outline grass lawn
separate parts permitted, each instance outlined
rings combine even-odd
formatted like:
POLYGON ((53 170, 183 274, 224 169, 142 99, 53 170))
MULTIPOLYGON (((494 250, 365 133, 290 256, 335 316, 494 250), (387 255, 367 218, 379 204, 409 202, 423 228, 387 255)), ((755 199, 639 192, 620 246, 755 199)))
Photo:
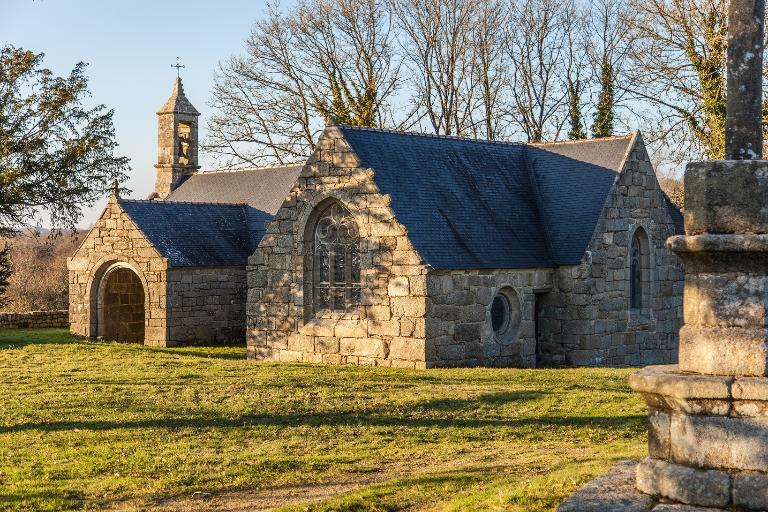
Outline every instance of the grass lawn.
POLYGON ((75 340, 64 329, 0 331, 0 510, 264 510, 283 502, 285 511, 550 511, 573 490, 620 459, 642 457, 645 452, 645 406, 627 387, 628 369, 515 370, 511 369, 411 370, 245 362, 243 348, 159 348, 75 340))

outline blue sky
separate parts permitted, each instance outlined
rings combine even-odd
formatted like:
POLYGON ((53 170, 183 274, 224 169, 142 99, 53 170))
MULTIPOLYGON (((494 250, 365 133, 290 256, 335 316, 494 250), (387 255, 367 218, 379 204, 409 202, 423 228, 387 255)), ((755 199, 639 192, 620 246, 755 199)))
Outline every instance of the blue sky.
MULTIPOLYGON (((264 1, 138 0, 125 1, 65 0, 0 0, 0 42, 47 54, 44 64, 58 74, 67 74, 78 61, 87 62, 93 104, 103 104, 115 110, 114 120, 119 153, 131 158, 132 171, 127 186, 133 190, 132 197, 145 197, 153 189, 156 152, 156 111, 170 94, 176 72, 171 66, 178 55, 187 68, 181 70, 187 96, 201 113, 201 141, 205 136, 205 123, 210 111, 206 104, 212 84, 213 75, 218 62, 242 51, 244 42, 254 21, 264 14, 264 1)), ((81 226, 86 227, 94 221, 103 206, 103 201, 86 212, 81 226)), ((213 163, 203 156, 201 163, 205 170, 213 163)))

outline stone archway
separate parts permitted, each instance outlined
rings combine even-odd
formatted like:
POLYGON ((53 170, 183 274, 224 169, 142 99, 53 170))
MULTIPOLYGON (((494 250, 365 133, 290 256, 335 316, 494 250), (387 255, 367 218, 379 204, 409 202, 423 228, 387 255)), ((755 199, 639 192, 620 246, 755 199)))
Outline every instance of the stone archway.
POLYGON ((97 337, 113 341, 143 343, 145 336, 145 325, 146 297, 143 283, 135 271, 127 265, 115 264, 106 269, 98 283, 97 302, 97 337))

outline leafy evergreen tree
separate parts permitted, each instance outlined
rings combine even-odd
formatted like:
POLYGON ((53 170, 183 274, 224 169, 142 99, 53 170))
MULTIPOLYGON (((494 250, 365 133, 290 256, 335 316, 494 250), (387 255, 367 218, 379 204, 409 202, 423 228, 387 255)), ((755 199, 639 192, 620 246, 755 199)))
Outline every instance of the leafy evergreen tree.
POLYGON ((0 306, 5 306, 8 302, 8 298, 5 294, 9 285, 9 281, 13 270, 12 267, 10 255, 10 246, 6 245, 4 248, 0 249, 0 306))
POLYGON ((81 104, 88 94, 84 63, 78 63, 68 76, 60 77, 42 66, 44 55, 7 45, 0 48, 0 235, 10 235, 17 229, 47 220, 54 229, 73 228, 82 215, 81 208, 105 196, 114 180, 124 181, 129 167, 127 158, 113 155, 117 145, 114 139, 113 112, 102 105, 88 109, 81 104))
POLYGON ((607 55, 604 55, 602 61, 600 83, 601 88, 592 128, 593 137, 608 137, 613 135, 614 125, 614 109, 615 105, 614 88, 614 76, 613 67, 607 55))
POLYGON ((569 111, 570 129, 568 135, 571 140, 585 139, 587 136, 584 129, 580 103, 580 96, 581 90, 580 84, 576 83, 569 77, 567 86, 568 90, 569 111))

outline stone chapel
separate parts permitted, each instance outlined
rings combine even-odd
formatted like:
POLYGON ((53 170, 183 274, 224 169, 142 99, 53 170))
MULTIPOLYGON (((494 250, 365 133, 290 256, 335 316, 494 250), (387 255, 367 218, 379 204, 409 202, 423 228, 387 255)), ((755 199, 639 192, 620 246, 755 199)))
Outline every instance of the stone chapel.
POLYGON ((426 368, 448 366, 634 365, 671 362, 676 358, 681 320, 683 274, 678 260, 664 242, 682 229, 682 215, 660 188, 639 132, 625 136, 570 142, 531 144, 496 142, 327 124, 307 162, 277 167, 200 172, 198 164, 198 113, 186 97, 178 77, 171 96, 159 111, 155 192, 145 201, 113 196, 75 254, 69 260, 71 330, 75 335, 157 345, 245 342, 250 359, 426 368))

